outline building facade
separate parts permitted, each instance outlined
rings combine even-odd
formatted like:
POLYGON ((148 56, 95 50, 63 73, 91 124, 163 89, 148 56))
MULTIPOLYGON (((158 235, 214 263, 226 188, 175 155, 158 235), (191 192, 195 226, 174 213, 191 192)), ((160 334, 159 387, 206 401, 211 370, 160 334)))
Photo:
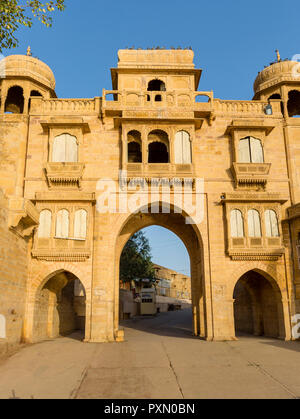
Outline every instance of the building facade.
POLYGON ((279 60, 260 72, 254 83, 254 99, 246 101, 216 99, 212 93, 198 90, 202 70, 195 68, 191 50, 119 50, 117 68, 111 69, 112 89, 93 99, 61 99, 56 97, 54 75, 46 64, 30 56, 12 55, 4 59, 5 76, 0 79, 0 198, 1 202, 0 235, 0 346, 7 348, 21 341, 34 342, 66 333, 81 325, 85 330, 85 342, 122 341, 123 333, 119 326, 119 262, 122 249, 133 233, 154 223, 169 229, 179 236, 187 248, 191 263, 191 286, 194 334, 208 340, 235 340, 237 330, 292 340, 293 316, 300 312, 300 276, 298 247, 300 238, 300 118, 300 80, 296 62, 279 60), (182 190, 196 205, 184 206, 182 190), (201 214, 192 215, 192 209, 201 214), (169 184, 169 197, 165 189, 169 184))
POLYGON ((182 299, 191 300, 191 278, 188 276, 183 274, 160 265, 154 264, 155 277, 156 281, 156 287, 157 295, 162 296, 169 297, 177 299, 182 299))

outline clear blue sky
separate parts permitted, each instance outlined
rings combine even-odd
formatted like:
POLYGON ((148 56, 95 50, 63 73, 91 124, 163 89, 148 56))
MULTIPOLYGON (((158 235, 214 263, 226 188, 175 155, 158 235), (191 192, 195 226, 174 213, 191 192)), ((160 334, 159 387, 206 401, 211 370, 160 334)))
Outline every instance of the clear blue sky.
MULTIPOLYGON (((110 68, 117 66, 117 49, 129 47, 192 47, 195 52, 195 64, 204 70, 199 90, 213 90, 215 97, 226 99, 251 99, 253 95, 253 83, 258 72, 275 59, 275 49, 279 48, 282 58, 290 58, 295 54, 300 54, 300 34, 299 25, 300 5, 299 0, 275 0, 271 1, 255 0, 248 1, 236 0, 126 0, 105 1, 101 0, 66 0, 67 8, 65 12, 57 14, 53 28, 47 29, 36 23, 31 30, 25 29, 18 32, 20 47, 11 51, 4 51, 5 56, 12 53, 25 53, 28 45, 32 47, 33 55, 46 62, 53 70, 57 83, 57 93, 59 97, 88 97, 101 96, 102 88, 111 89, 110 68)), ((188 273, 189 263, 184 245, 176 245, 173 234, 153 227, 147 233, 153 246, 154 262, 188 273)))
MULTIPOLYGON (((161 46, 187 47, 192 46, 195 52, 195 64, 204 70, 200 90, 214 90, 215 96, 226 99, 250 99, 253 94, 252 86, 258 71, 275 59, 274 49, 278 48, 283 58, 290 58, 295 54, 300 53, 300 38, 299 23, 300 5, 299 0, 275 0, 271 1, 255 0, 248 1, 234 0, 147 0, 116 0, 112 1, 94 0, 66 0, 67 8, 65 12, 57 14, 53 28, 42 28, 38 22, 32 30, 19 30, 20 46, 12 53, 25 53, 28 45, 32 47, 33 53, 50 66, 55 74, 57 82, 57 95, 63 97, 92 97, 101 95, 102 88, 111 88, 109 68, 117 66, 117 49, 134 46, 143 48, 161 46)), ((11 52, 4 51, 5 55, 11 52)))

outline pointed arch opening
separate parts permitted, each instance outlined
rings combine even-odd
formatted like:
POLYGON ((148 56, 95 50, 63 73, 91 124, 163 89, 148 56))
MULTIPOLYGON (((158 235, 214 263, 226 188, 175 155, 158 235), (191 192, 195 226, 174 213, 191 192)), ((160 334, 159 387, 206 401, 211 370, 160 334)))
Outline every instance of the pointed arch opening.
MULTIPOLYGON (((124 223, 118 236, 116 246, 116 261, 115 263, 118 268, 115 279, 117 293, 115 297, 119 304, 117 305, 121 310, 121 303, 119 298, 120 276, 120 266, 121 256, 127 242, 134 234, 148 227, 163 228, 175 234, 177 239, 179 238, 187 252, 190 262, 190 284, 186 279, 182 278, 183 283, 190 286, 192 305, 190 312, 189 323, 190 336, 194 335, 206 338, 208 334, 206 315, 206 308, 204 294, 204 272, 201 236, 196 226, 185 224, 185 213, 179 213, 178 209, 171 208, 171 214, 155 213, 151 213, 151 208, 147 206, 148 210, 147 214, 144 206, 139 213, 131 215, 124 223)), ((115 327, 118 331, 119 325, 120 314, 119 310, 115 314, 115 327)), ((156 204, 162 209, 165 205, 161 202, 156 204)), ((178 287, 178 297, 182 297, 181 291, 178 287)), ((158 279, 162 279, 158 273, 158 279)))
POLYGON ((51 338, 70 335, 76 339, 80 340, 84 339, 86 315, 86 294, 85 289, 81 281, 73 273, 63 270, 58 272, 53 273, 38 290, 35 298, 33 332, 33 341, 39 341, 51 338))
POLYGON ((275 338, 283 338, 285 334, 282 300, 281 292, 275 280, 268 276, 257 270, 251 270, 243 275, 238 281, 235 287, 233 296, 234 300, 234 316, 236 336, 245 334, 257 336, 263 336, 275 338))

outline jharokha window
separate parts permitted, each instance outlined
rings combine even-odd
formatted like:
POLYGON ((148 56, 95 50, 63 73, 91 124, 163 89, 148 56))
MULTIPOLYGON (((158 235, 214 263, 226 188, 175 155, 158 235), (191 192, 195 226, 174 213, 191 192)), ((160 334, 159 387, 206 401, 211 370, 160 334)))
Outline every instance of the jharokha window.
POLYGON ((58 136, 54 139, 53 145, 52 158, 52 162, 78 162, 78 151, 77 138, 69 134, 63 134, 58 136))
POLYGON ((241 139, 239 142, 239 146, 238 153, 239 163, 264 163, 264 154, 262 144, 260 140, 252 137, 248 137, 241 139))

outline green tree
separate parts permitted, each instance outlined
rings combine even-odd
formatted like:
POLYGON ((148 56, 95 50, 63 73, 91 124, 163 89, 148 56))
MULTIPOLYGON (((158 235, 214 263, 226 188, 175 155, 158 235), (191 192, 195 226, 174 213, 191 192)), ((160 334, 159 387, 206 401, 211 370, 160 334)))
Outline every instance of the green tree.
POLYGON ((150 246, 149 241, 146 237, 142 231, 140 231, 132 236, 125 246, 121 256, 120 265, 120 280, 124 282, 130 282, 136 279, 149 279, 154 281, 155 272, 153 266, 151 259, 151 250, 150 246))
POLYGON ((62 11, 65 9, 65 0, 51 0, 47 1, 33 0, 0 0, 0 52, 4 49, 15 48, 18 44, 18 40, 15 36, 15 33, 21 25, 30 28, 32 27, 34 19, 38 19, 43 24, 48 27, 51 27, 53 20, 51 15, 55 10, 62 11))

